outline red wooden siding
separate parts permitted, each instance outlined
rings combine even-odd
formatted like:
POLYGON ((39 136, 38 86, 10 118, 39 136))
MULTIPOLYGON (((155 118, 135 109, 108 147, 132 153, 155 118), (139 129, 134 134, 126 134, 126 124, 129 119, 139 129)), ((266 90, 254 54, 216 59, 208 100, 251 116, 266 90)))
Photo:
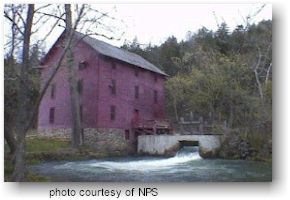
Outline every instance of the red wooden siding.
MULTIPOLYGON (((165 77, 159 74, 99 54, 87 44, 83 42, 79 42, 74 49, 75 64, 79 64, 78 79, 80 81, 79 86, 82 91, 80 97, 80 103, 82 110, 82 124, 83 128, 120 128, 128 130, 132 128, 132 120, 136 115, 135 110, 138 110, 138 120, 143 120, 164 118, 164 85, 165 77), (138 87, 138 98, 135 98, 136 86, 138 87), (111 119, 112 115, 112 105, 114 108, 114 120, 111 119)), ((67 78, 67 69, 64 62, 62 67, 52 82, 52 90, 48 90, 43 99, 39 108, 38 126, 42 129, 59 128, 71 128, 71 116, 70 105, 69 86, 67 78), (49 118, 50 108, 54 108, 54 123, 50 123, 49 118)), ((42 85, 46 80, 48 75, 51 71, 52 66, 56 63, 62 51, 62 47, 58 45, 62 40, 60 39, 48 56, 43 66, 42 73, 42 85)))

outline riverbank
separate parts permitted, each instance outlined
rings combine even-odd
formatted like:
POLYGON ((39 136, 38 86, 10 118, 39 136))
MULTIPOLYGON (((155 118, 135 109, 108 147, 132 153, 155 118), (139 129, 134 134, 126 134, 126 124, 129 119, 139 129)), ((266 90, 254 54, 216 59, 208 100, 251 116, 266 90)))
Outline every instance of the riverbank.
MULTIPOLYGON (((110 154, 106 153, 98 152, 93 151, 92 149, 86 146, 83 146, 78 149, 74 149, 70 147, 70 140, 63 138, 59 138, 34 136, 30 136, 26 138, 26 161, 27 165, 33 165, 40 164, 47 161, 59 161, 63 160, 76 161, 83 160, 98 159, 108 157, 119 157, 123 155, 119 152, 111 152, 110 154)), ((4 162, 4 181, 9 181, 13 171, 12 155, 8 154, 9 151, 7 146, 5 144, 4 157, 5 161, 4 162)), ((42 176, 29 172, 27 175, 28 182, 49 181, 49 178, 42 176)))
MULTIPOLYGON (((51 138, 35 136, 29 136, 26 140, 27 147, 26 160, 28 166, 38 165, 46 162, 57 161, 82 161, 95 160, 112 157, 119 157, 126 156, 119 152, 103 153, 94 151, 87 146, 83 146, 78 149, 72 149, 70 146, 70 140, 63 138, 51 138)), ((271 163, 272 159, 270 152, 269 146, 264 145, 267 151, 261 151, 260 153, 257 151, 263 142, 257 139, 253 140, 253 144, 247 142, 241 137, 232 137, 226 139, 223 143, 222 147, 218 155, 219 158, 230 160, 241 160, 262 161, 267 163, 271 163), (267 152, 267 156, 265 156, 265 152, 267 152)), ((11 155, 7 154, 8 150, 6 145, 5 149, 4 176, 4 181, 9 181, 13 171, 13 165, 11 161, 12 159, 11 155)), ((40 182, 51 181, 49 177, 29 172, 27 178, 29 182, 40 182)))
POLYGON ((256 161, 272 162, 272 136, 273 135, 264 133, 246 134, 237 133, 233 132, 233 133, 226 135, 225 136, 218 154, 218 158, 219 157, 223 159, 236 159, 256 161))

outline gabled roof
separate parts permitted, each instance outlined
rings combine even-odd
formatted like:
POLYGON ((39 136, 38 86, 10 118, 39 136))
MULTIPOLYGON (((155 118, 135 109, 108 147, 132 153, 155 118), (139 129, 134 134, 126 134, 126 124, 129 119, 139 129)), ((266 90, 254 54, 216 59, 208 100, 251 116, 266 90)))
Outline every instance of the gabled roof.
POLYGON ((147 70, 166 76, 169 76, 166 74, 157 67, 140 56, 134 53, 132 53, 128 51, 114 46, 94 38, 83 34, 79 32, 75 32, 75 34, 76 38, 81 39, 95 50, 101 54, 110 57, 120 60, 138 67, 147 70))
POLYGON ((78 32, 75 33, 75 34, 77 38, 80 38, 98 52, 103 55, 117 59, 128 63, 139 67, 144 69, 164 75, 166 75, 166 74, 154 65, 146 60, 140 56, 136 54, 114 46, 94 38, 83 34, 78 32))

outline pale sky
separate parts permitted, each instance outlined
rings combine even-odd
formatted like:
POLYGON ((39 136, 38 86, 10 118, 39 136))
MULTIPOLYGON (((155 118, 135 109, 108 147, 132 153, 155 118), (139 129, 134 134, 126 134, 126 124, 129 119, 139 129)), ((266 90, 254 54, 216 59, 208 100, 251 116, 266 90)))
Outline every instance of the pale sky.
MULTIPOLYGON (((250 14, 254 14, 263 4, 134 4, 123 4, 115 6, 117 11, 116 15, 123 19, 127 26, 127 30, 123 38, 131 41, 136 35, 139 42, 147 44, 150 42, 153 44, 159 44, 165 40, 169 36, 173 35, 178 38, 178 40, 184 39, 188 31, 195 32, 203 26, 211 30, 217 30, 217 22, 221 24, 224 20, 232 30, 239 24, 245 24, 242 19, 250 14), (216 15, 217 20, 215 19, 216 15), (214 17, 213 11, 215 15, 214 17)), ((258 22, 264 19, 272 19, 272 5, 270 4, 265 6, 263 10, 255 18, 254 22, 258 22)), ((118 45, 118 42, 114 43, 118 45)))
MULTIPOLYGON (((116 26, 119 33, 125 32, 124 33, 120 40, 110 40, 100 37, 97 38, 116 46, 121 46, 124 42, 126 40, 131 42, 137 36, 139 44, 149 44, 149 43, 158 45, 165 41, 168 37, 173 35, 180 41, 185 38, 188 31, 195 32, 203 26, 210 30, 217 30, 217 23, 226 22, 231 30, 240 24, 246 24, 243 20, 246 16, 255 14, 263 4, 245 4, 247 3, 239 4, 127 4, 123 3, 121 4, 94 4, 95 8, 103 12, 108 12, 111 16, 115 17, 118 21, 112 22, 111 26, 116 26), (123 24, 119 22, 123 20, 123 24)), ((254 17, 254 24, 264 19, 272 19, 272 4, 267 4, 259 14, 254 17)), ((46 43, 46 49, 48 50, 62 32, 64 28, 58 27, 48 39, 46 43)), ((38 34, 40 39, 49 30, 50 25, 46 24, 38 34)))

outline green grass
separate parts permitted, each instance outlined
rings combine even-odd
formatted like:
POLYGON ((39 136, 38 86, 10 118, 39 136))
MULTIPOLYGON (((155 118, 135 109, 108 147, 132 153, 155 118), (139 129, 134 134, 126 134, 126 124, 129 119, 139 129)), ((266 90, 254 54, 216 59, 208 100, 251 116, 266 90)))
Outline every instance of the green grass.
MULTIPOLYGON (((41 155, 45 154, 47 155, 59 153, 63 151, 68 151, 66 150, 70 148, 70 144, 68 140, 61 139, 55 138, 47 138, 34 136, 32 137, 27 137, 26 140, 26 163, 29 165, 39 164, 44 161, 43 156, 41 155)), ((10 178, 13 172, 13 168, 14 168, 13 164, 11 160, 11 155, 7 155, 7 152, 9 152, 9 148, 6 143, 5 146, 5 153, 6 153, 4 165, 4 174, 5 181, 9 181, 10 178)), ((42 176, 29 172, 27 175, 27 181, 32 182, 39 182, 48 181, 50 180, 46 177, 42 176)))
MULTIPOLYGON (((26 165, 32 165, 39 164, 46 161, 59 160, 80 160, 100 158, 110 156, 118 156, 118 154, 116 153, 112 155, 105 153, 100 152, 96 152, 88 146, 83 146, 78 149, 74 149, 70 147, 70 141, 68 140, 57 138, 39 137, 41 136, 30 136, 26 138, 26 165)), ((11 176, 13 171, 12 156, 7 154, 9 149, 6 143, 5 150, 5 164, 4 168, 5 176, 5 181, 8 181, 10 176, 11 176)), ((50 180, 46 177, 40 176, 31 172, 27 173, 27 181, 32 181, 30 182, 37 181, 41 182, 50 180)))
POLYGON ((27 153, 38 152, 56 152, 63 149, 68 148, 69 148, 69 141, 56 138, 47 138, 35 137, 31 137, 26 139, 26 149, 27 153))

